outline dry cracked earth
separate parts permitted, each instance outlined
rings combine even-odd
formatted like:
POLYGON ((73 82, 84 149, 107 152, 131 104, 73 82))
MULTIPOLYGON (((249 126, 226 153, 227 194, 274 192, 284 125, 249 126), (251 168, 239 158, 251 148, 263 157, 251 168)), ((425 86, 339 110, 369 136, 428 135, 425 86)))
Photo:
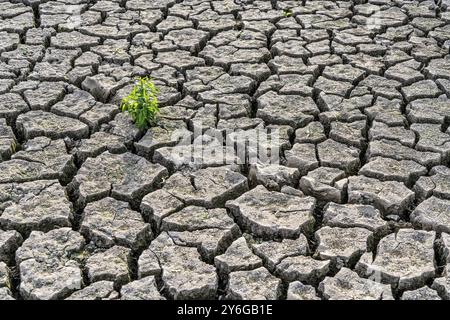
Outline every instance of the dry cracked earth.
MULTIPOLYGON (((0 0, 0 299, 450 299, 450 59, 450 4, 448 0, 259 1, 245 0, 0 0), (182 149, 171 133, 182 130, 192 141, 208 141, 206 131, 241 137, 260 129, 277 130, 281 159, 280 164, 248 163, 233 166, 214 156, 205 157, 197 166, 184 166, 175 155, 182 149), (159 88, 160 112, 158 125, 145 132, 137 130, 128 115, 120 112, 120 99, 131 91, 135 76, 151 76, 159 88)), ((227 159, 236 160, 231 146, 222 146, 227 159)))

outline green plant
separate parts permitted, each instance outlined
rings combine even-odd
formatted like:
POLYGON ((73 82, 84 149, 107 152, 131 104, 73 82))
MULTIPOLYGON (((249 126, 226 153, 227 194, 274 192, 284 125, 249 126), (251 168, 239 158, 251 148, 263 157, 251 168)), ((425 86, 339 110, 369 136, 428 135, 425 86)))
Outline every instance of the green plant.
POLYGON ((121 106, 122 111, 129 113, 138 128, 144 130, 155 124, 157 114, 159 111, 157 96, 159 92, 158 88, 154 84, 151 78, 145 77, 139 77, 130 94, 122 99, 121 106))
POLYGON ((283 10, 283 16, 286 17, 291 17, 292 15, 293 14, 291 9, 287 9, 283 10))

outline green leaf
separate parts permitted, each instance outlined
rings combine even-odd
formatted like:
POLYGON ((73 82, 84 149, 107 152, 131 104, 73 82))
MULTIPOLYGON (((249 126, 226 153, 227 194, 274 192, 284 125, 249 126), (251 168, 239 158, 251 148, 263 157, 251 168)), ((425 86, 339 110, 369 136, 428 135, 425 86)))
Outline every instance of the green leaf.
POLYGON ((151 78, 145 77, 140 77, 131 91, 129 95, 123 98, 120 105, 123 112, 128 112, 138 128, 144 130, 155 124, 155 120, 159 110, 159 102, 157 97, 159 90, 154 84, 151 78))

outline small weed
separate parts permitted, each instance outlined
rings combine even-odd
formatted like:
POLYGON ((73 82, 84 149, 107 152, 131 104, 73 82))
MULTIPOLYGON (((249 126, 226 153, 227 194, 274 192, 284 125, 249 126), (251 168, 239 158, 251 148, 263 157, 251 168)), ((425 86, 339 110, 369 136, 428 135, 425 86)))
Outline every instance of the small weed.
POLYGON ((17 148, 17 144, 16 141, 12 141, 11 146, 12 153, 16 153, 17 148))
POLYGON ((139 77, 130 94, 122 99, 121 106, 122 111, 129 113, 138 128, 144 130, 155 124, 157 114, 159 111, 157 95, 159 91, 150 78, 146 77, 139 77))
POLYGON ((209 214, 207 210, 206 209, 205 213, 202 214, 202 219, 205 220, 209 218, 209 214))
POLYGON ((80 252, 74 252, 69 254, 69 258, 76 261, 81 264, 83 264, 87 259, 90 255, 86 250, 84 250, 80 252))
POLYGON ((117 48, 113 51, 113 55, 117 55, 125 53, 125 51, 121 48, 117 48))
POLYGON ((291 17, 292 15, 293 14, 291 9, 287 9, 283 10, 283 16, 286 17, 291 17))

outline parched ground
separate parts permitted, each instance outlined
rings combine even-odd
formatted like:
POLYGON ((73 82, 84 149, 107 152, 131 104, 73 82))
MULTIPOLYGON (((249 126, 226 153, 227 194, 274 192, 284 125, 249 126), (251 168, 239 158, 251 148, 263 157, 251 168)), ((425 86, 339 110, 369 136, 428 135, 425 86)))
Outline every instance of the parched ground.
MULTIPOLYGON (((448 0, 261 1, 245 0, 0 0, 0 299, 450 299, 450 128, 450 4, 448 0), (159 89, 160 111, 158 126, 142 133, 119 108, 120 99, 131 91, 135 76, 151 76, 159 89), (281 154, 280 163, 240 163, 234 151, 239 148, 238 139, 266 129, 278 135, 274 140, 281 154), (235 145, 219 146, 226 158, 207 152, 181 157, 191 146, 179 146, 173 132, 181 132, 188 141, 203 142, 209 152, 214 146, 210 135, 226 135, 235 145)), ((249 159, 253 149, 246 149, 243 157, 249 159)))

